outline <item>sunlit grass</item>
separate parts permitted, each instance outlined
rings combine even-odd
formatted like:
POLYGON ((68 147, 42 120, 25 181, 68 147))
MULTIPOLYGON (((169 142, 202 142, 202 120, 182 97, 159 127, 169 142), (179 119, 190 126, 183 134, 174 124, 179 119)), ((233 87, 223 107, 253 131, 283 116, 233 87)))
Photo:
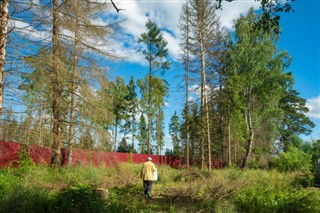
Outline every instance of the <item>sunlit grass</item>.
MULTIPOLYGON (((105 188, 109 190, 109 197, 105 204, 106 209, 123 212, 197 212, 201 210, 205 212, 240 212, 247 209, 252 205, 256 205, 267 211, 277 211, 282 208, 286 208, 287 204, 293 205, 297 202, 302 202, 302 207, 294 207, 308 210, 317 211, 312 205, 311 200, 303 197, 307 196, 320 202, 320 191, 309 191, 299 184, 304 177, 298 172, 283 173, 275 170, 254 170, 226 169, 207 171, 202 171, 197 168, 185 169, 175 169, 168 166, 157 166, 159 179, 154 183, 153 192, 153 201, 149 202, 143 197, 142 184, 140 177, 141 164, 124 163, 114 167, 107 168, 103 166, 98 167, 88 166, 64 167, 56 170, 46 166, 36 166, 30 165, 23 168, 0 170, 0 212, 33 212, 33 207, 39 211, 54 212, 58 209, 56 200, 62 196, 77 196, 78 191, 84 190, 90 196, 90 190, 96 188, 105 188), (21 200, 18 206, 13 205, 21 200)), ((92 202, 89 206, 99 206, 92 202)), ((96 198, 91 201, 96 202, 96 198)))

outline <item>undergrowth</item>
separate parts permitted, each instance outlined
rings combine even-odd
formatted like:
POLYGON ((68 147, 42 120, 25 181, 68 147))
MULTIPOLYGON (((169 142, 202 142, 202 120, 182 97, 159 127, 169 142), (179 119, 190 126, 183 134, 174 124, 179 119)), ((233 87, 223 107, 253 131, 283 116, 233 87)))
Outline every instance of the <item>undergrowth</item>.
POLYGON ((149 200, 143 196, 142 183, 140 176, 141 165, 126 163, 113 168, 87 166, 67 167, 59 169, 52 169, 44 165, 36 166, 32 164, 22 162, 21 167, 0 170, 0 212, 200 212, 291 212, 320 212, 320 193, 319 189, 309 190, 303 183, 303 176, 298 172, 281 172, 273 170, 249 170, 227 169, 208 171, 201 171, 195 168, 188 170, 179 170, 164 166, 158 166, 159 180, 154 183, 152 195, 153 199, 149 200), (108 198, 104 199, 95 193, 95 188, 107 188, 109 192, 108 198))

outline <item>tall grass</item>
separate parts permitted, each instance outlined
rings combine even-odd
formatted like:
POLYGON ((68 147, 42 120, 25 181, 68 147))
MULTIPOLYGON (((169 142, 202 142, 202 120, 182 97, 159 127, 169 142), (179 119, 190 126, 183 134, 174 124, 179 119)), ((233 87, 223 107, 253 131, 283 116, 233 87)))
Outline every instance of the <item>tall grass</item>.
POLYGON ((0 212, 200 212, 315 212, 319 212, 320 194, 319 189, 311 190, 302 187, 303 177, 297 172, 280 172, 273 170, 249 170, 227 169, 208 171, 201 171, 195 168, 188 170, 179 170, 164 166, 158 166, 158 181, 154 183, 152 195, 154 200, 146 200, 143 195, 142 184, 140 177, 141 165, 126 163, 111 168, 87 166, 67 167, 55 170, 45 166, 35 166, 29 163, 19 168, 12 168, 0 170, 0 212), (94 193, 94 188, 108 188, 109 196, 106 200, 101 198, 94 193))

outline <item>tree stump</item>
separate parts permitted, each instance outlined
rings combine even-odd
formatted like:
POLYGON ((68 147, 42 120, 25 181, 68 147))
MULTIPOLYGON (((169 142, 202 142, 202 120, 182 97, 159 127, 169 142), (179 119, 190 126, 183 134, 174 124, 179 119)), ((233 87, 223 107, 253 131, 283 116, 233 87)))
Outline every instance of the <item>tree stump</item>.
POLYGON ((107 189, 103 188, 96 188, 95 191, 95 193, 99 196, 104 199, 107 199, 109 194, 109 191, 107 189))

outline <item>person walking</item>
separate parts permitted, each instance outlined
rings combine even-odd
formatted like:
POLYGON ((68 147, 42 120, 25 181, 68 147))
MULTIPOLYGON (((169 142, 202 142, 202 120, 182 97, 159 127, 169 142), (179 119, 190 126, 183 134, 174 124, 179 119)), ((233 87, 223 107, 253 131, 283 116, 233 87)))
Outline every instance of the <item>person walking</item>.
POLYGON ((157 172, 157 169, 152 161, 152 158, 150 157, 148 157, 146 162, 144 162, 142 167, 141 170, 141 177, 143 181, 144 192, 144 196, 148 198, 151 198, 152 184, 154 180, 154 176, 153 175, 156 170, 157 172))

